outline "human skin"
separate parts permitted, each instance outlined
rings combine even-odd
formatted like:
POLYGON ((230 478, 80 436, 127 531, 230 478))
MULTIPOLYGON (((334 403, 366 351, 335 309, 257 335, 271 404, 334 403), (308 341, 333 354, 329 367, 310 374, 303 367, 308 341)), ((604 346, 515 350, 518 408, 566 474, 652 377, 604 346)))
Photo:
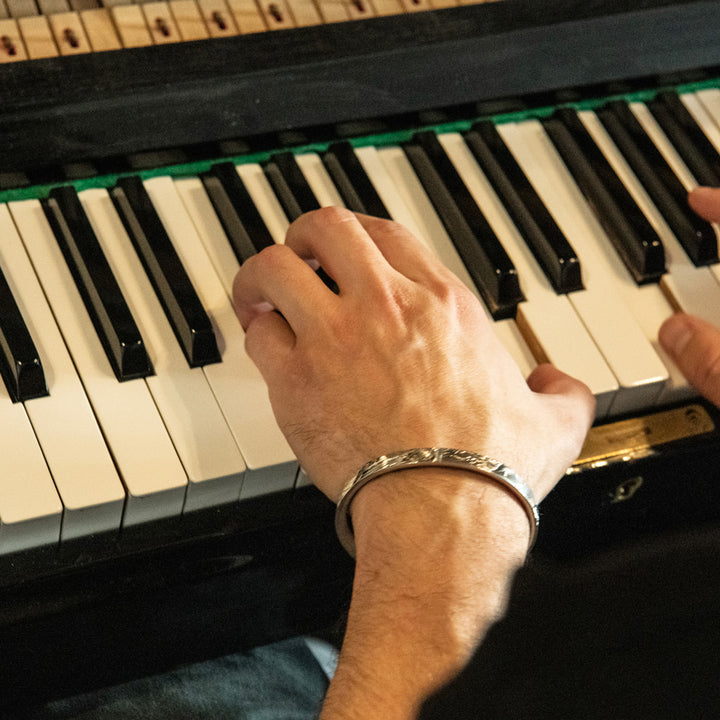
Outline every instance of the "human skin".
MULTIPOLYGON (((664 322, 659 333, 660 343, 690 382, 699 392, 716 405, 720 405, 720 333, 717 328, 698 318, 680 312, 664 322)), ((690 206, 700 215, 711 222, 720 222, 720 189, 708 188, 698 188, 689 195, 690 206)))
MULTIPOLYGON (((587 387, 550 366, 539 366, 526 381, 496 338, 491 323, 475 296, 402 226, 337 208, 327 208, 302 216, 289 227, 285 245, 268 248, 242 265, 234 284, 235 309, 246 332, 246 348, 266 380, 276 419, 309 477, 334 502, 346 482, 368 461, 387 453, 417 447, 453 447, 485 454, 503 462, 525 479, 540 502, 578 454, 594 412, 594 401, 587 387), (338 293, 331 291, 315 273, 318 264, 336 281, 338 293)), ((529 536, 528 518, 516 498, 490 478, 465 470, 411 469, 388 474, 364 487, 350 506, 357 553, 351 609, 339 664, 323 709, 322 720, 412 719, 424 698, 460 670, 490 625, 501 615, 514 571, 524 562, 529 536)))
MULTIPOLYGON (((265 375, 278 419, 300 459, 320 488, 334 501, 346 479, 367 460, 389 451, 424 445, 446 445, 484 452, 503 460, 525 477, 541 500, 576 455, 591 419, 593 404, 586 388, 549 366, 540 366, 525 383, 493 336, 490 324, 472 297, 403 228, 331 209, 299 220, 288 233, 288 249, 274 251, 243 268, 236 284, 237 308, 248 335, 248 350, 265 375), (319 263, 339 282, 340 294, 332 297, 303 260, 319 263)), ((460 670, 491 624, 502 614, 513 573, 525 558, 528 522, 515 499, 491 481, 466 472, 423 469, 398 472, 367 485, 352 504, 352 518, 357 548, 357 565, 349 621, 340 661, 322 712, 322 720, 413 719, 423 699, 460 670)), ((697 318, 680 313, 666 320, 660 331, 660 343, 701 394, 720 406, 720 331, 697 318)), ((693 209, 708 220, 720 223, 720 189, 699 188, 688 196, 693 209)))

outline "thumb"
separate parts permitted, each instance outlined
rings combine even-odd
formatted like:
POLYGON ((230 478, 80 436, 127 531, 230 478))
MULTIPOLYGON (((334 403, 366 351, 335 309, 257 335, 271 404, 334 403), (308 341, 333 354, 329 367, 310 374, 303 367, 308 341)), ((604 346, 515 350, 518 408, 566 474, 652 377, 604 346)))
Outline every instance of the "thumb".
POLYGON ((585 384, 560 370, 550 364, 545 363, 537 366, 527 378, 527 383, 531 390, 537 393, 559 395, 575 395, 587 402, 591 402, 592 395, 585 384))
POLYGON ((595 410, 595 400, 590 390, 584 383, 565 373, 550 364, 539 364, 527 378, 527 384, 533 392, 549 396, 555 396, 568 402, 572 409, 577 423, 584 428, 585 433, 593 421, 595 410))
POLYGON ((660 343, 689 381, 700 393, 720 408, 720 331, 710 324, 691 315, 680 313, 667 319, 660 328, 659 335, 660 343))

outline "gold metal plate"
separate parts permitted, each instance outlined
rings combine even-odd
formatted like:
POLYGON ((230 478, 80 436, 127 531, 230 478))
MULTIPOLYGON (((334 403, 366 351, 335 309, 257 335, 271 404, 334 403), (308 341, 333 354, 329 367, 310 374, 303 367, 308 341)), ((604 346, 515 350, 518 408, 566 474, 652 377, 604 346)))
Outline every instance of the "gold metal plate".
POLYGON ((661 447, 676 441, 706 434, 715 431, 717 427, 703 406, 697 404, 687 406, 644 416, 593 427, 588 434, 579 457, 566 474, 572 474, 589 468, 600 467, 617 462, 632 460, 652 455, 661 447))

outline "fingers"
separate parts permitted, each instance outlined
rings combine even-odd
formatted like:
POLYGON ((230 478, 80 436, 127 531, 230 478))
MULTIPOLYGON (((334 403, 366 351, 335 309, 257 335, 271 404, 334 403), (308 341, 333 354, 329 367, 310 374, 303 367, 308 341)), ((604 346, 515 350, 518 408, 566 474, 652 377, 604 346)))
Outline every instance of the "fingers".
POLYGON ((254 319, 246 330, 245 341, 245 348, 248 355, 258 368, 266 381, 270 383, 277 374, 286 372, 292 361, 290 355, 295 346, 296 336, 284 318, 277 312, 267 312, 254 319))
POLYGON ((698 187, 689 194, 688 199, 690 205, 695 212, 705 219, 711 222, 720 222, 720 188, 698 187))
POLYGON ((286 245, 292 248, 301 258, 317 260, 323 268, 335 281, 343 292, 352 292, 392 269, 409 280, 419 281, 439 272, 447 281, 447 272, 434 254, 405 227, 393 221, 350 212, 346 209, 329 207, 303 215, 290 226, 286 238, 286 245))
POLYGON ((244 263, 234 281, 233 296, 237 314, 245 330, 255 318, 271 310, 278 310, 296 332, 301 332, 311 318, 317 316, 317 307, 333 302, 308 263, 320 267, 336 282, 339 295, 370 299, 374 288, 387 289, 390 283, 401 278, 416 281, 437 277, 446 284, 451 275, 428 248, 403 227, 395 222, 353 213, 343 208, 329 207, 305 214, 292 223, 287 232, 285 245, 267 248, 244 263))
POLYGON ((428 278, 436 273, 441 274, 446 281, 448 273, 445 267, 431 250, 405 227, 398 223, 365 215, 357 215, 358 222, 362 225, 379 249, 387 262, 397 271, 411 280, 415 281, 428 278))
POLYGON ((689 381, 701 394, 716 405, 720 406, 720 333, 714 326, 693 316, 680 313, 669 318, 660 328, 659 337, 660 343, 689 381))
POLYGON ((368 280, 376 275, 378 267, 382 265, 382 255, 359 221, 354 213, 343 208, 329 207, 302 215, 289 226, 284 244, 290 248, 303 260, 315 260, 336 283, 341 294, 352 293, 361 288, 368 280))
POLYGON ((553 365, 546 363, 537 366, 527 379, 528 386, 536 393, 558 395, 577 396, 579 400, 595 403, 591 392, 585 384, 571 376, 559 370, 553 365))
POLYGON ((246 331, 254 319, 272 310, 279 311, 296 333, 302 332, 314 323, 314 309, 332 304, 334 295, 308 264, 289 248, 281 245, 276 245, 265 249, 245 262, 237 273, 233 283, 233 298, 237 315, 246 331))

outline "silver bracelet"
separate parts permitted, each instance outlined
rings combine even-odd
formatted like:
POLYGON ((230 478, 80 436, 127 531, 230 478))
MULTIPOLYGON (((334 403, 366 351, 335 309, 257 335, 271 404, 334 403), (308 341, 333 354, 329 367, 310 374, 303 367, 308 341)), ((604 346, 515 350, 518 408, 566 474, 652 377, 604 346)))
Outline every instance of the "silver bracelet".
POLYGON ((539 526, 539 511, 531 489, 515 472, 500 462, 485 456, 462 450, 446 448, 418 448, 381 456, 363 466, 359 471, 343 488, 338 501, 335 516, 335 527, 340 542, 351 556, 355 558, 355 545, 349 512, 352 499, 363 486, 383 475, 393 471, 412 468, 434 467, 459 468, 479 473, 496 481, 512 492, 522 505, 528 517, 530 525, 530 534, 529 549, 533 547, 539 526))

